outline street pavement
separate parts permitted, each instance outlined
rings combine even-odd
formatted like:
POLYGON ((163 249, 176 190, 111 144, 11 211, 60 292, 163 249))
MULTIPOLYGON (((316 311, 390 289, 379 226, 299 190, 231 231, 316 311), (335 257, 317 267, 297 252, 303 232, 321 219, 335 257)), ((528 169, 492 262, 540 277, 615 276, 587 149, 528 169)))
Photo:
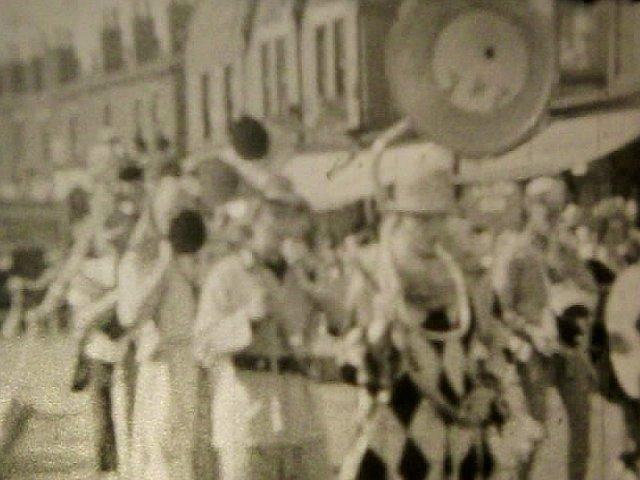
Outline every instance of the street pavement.
POLYGON ((25 431, 16 442, 2 466, 2 480, 50 479, 69 480, 77 478, 85 480, 96 478, 91 472, 93 461, 92 443, 93 425, 87 395, 72 393, 69 387, 75 354, 73 342, 68 337, 51 338, 24 338, 0 341, 0 386, 3 392, 10 392, 24 402, 34 407, 34 414, 29 420, 25 431))
MULTIPOLYGON (((34 406, 36 412, 29 422, 26 431, 15 444, 0 476, 1 480, 110 480, 115 477, 99 476, 91 471, 94 460, 91 449, 93 429, 91 412, 86 394, 71 393, 69 388, 75 352, 73 342, 67 337, 51 338, 26 338, 0 342, 0 386, 4 391, 8 386, 22 398, 34 406)), ((358 399, 356 391, 350 387, 337 384, 319 384, 314 388, 329 441, 330 456, 336 466, 355 437, 358 399)), ((624 448, 622 416, 617 408, 593 396, 594 418, 591 432, 592 453, 589 465, 589 480, 618 480, 613 473, 614 461, 624 448)), ((566 480, 566 417, 557 396, 550 394, 550 410, 554 414, 549 423, 549 432, 554 440, 547 443, 540 453, 542 459, 533 480, 566 480)))

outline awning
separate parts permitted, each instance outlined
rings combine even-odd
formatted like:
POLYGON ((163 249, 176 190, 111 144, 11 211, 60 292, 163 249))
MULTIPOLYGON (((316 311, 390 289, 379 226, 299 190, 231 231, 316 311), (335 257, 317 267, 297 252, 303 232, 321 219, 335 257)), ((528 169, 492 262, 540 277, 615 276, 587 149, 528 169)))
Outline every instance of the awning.
MULTIPOLYGON (((640 108, 629 108, 553 120, 547 127, 525 144, 503 156, 481 162, 470 160, 463 160, 460 165, 459 182, 463 184, 484 183, 512 180, 521 180, 543 175, 554 175, 572 168, 586 165, 613 152, 640 137, 640 108)), ((345 167, 336 171, 334 167, 349 158, 352 153, 339 152, 307 153, 292 158, 284 168, 283 172, 294 184, 298 192, 303 195, 316 210, 332 210, 372 195, 374 191, 370 156, 365 152, 358 153, 355 159, 345 167)), ((385 153, 381 166, 381 175, 383 182, 391 182, 397 170, 408 156, 428 154, 429 143, 415 143, 392 148, 385 153)))
POLYGON ((524 145, 498 158, 481 163, 462 162, 459 178, 462 183, 484 183, 505 180, 520 180, 543 175, 554 175, 566 170, 586 165, 609 154, 640 137, 640 108, 637 108, 590 114, 590 115, 553 121, 549 126, 524 145))

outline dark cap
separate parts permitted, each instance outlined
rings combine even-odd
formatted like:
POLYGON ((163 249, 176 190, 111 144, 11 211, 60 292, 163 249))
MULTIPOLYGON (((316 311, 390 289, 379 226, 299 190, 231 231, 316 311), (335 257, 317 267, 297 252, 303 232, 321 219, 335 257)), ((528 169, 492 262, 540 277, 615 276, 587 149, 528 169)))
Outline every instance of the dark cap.
POLYGON ((175 253, 180 254, 190 254, 197 253, 203 246, 207 237, 207 228, 201 214, 195 210, 183 210, 175 216, 171 222, 169 230, 169 241, 175 253))
POLYGON ((255 160, 263 158, 268 154, 270 146, 269 134, 261 122, 250 116, 243 116, 239 119, 231 123, 229 127, 229 133, 232 146, 238 155, 245 160, 255 160))

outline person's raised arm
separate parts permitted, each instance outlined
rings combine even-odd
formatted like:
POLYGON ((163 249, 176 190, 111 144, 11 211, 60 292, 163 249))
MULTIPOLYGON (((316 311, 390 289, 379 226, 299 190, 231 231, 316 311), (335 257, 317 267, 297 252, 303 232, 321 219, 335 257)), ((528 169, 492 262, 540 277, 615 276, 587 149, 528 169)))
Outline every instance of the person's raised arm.
POLYGON ((149 318, 160 300, 164 282, 172 256, 171 247, 165 242, 161 242, 158 252, 158 257, 152 261, 152 267, 141 276, 143 266, 140 257, 144 252, 128 252, 122 260, 119 271, 118 286, 118 296, 117 309, 118 317, 122 325, 128 328, 134 328, 149 318))
POLYGON ((85 307, 79 312, 78 311, 77 323, 82 326, 82 336, 86 336, 91 331, 97 327, 105 315, 116 308, 118 297, 118 293, 117 289, 113 289, 98 300, 85 307))
POLYGON ((66 262, 51 281, 44 299, 41 304, 32 315, 43 316, 53 313, 62 301, 71 281, 78 273, 92 246, 95 237, 97 225, 94 221, 89 221, 82 230, 81 233, 74 244, 66 262))

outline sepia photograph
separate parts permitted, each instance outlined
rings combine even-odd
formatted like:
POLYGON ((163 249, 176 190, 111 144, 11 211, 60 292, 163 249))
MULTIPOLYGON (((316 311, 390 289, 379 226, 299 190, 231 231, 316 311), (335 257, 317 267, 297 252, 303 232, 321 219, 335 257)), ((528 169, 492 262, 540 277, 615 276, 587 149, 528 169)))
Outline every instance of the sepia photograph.
POLYGON ((640 480, 640 0, 0 0, 0 480, 640 480))

